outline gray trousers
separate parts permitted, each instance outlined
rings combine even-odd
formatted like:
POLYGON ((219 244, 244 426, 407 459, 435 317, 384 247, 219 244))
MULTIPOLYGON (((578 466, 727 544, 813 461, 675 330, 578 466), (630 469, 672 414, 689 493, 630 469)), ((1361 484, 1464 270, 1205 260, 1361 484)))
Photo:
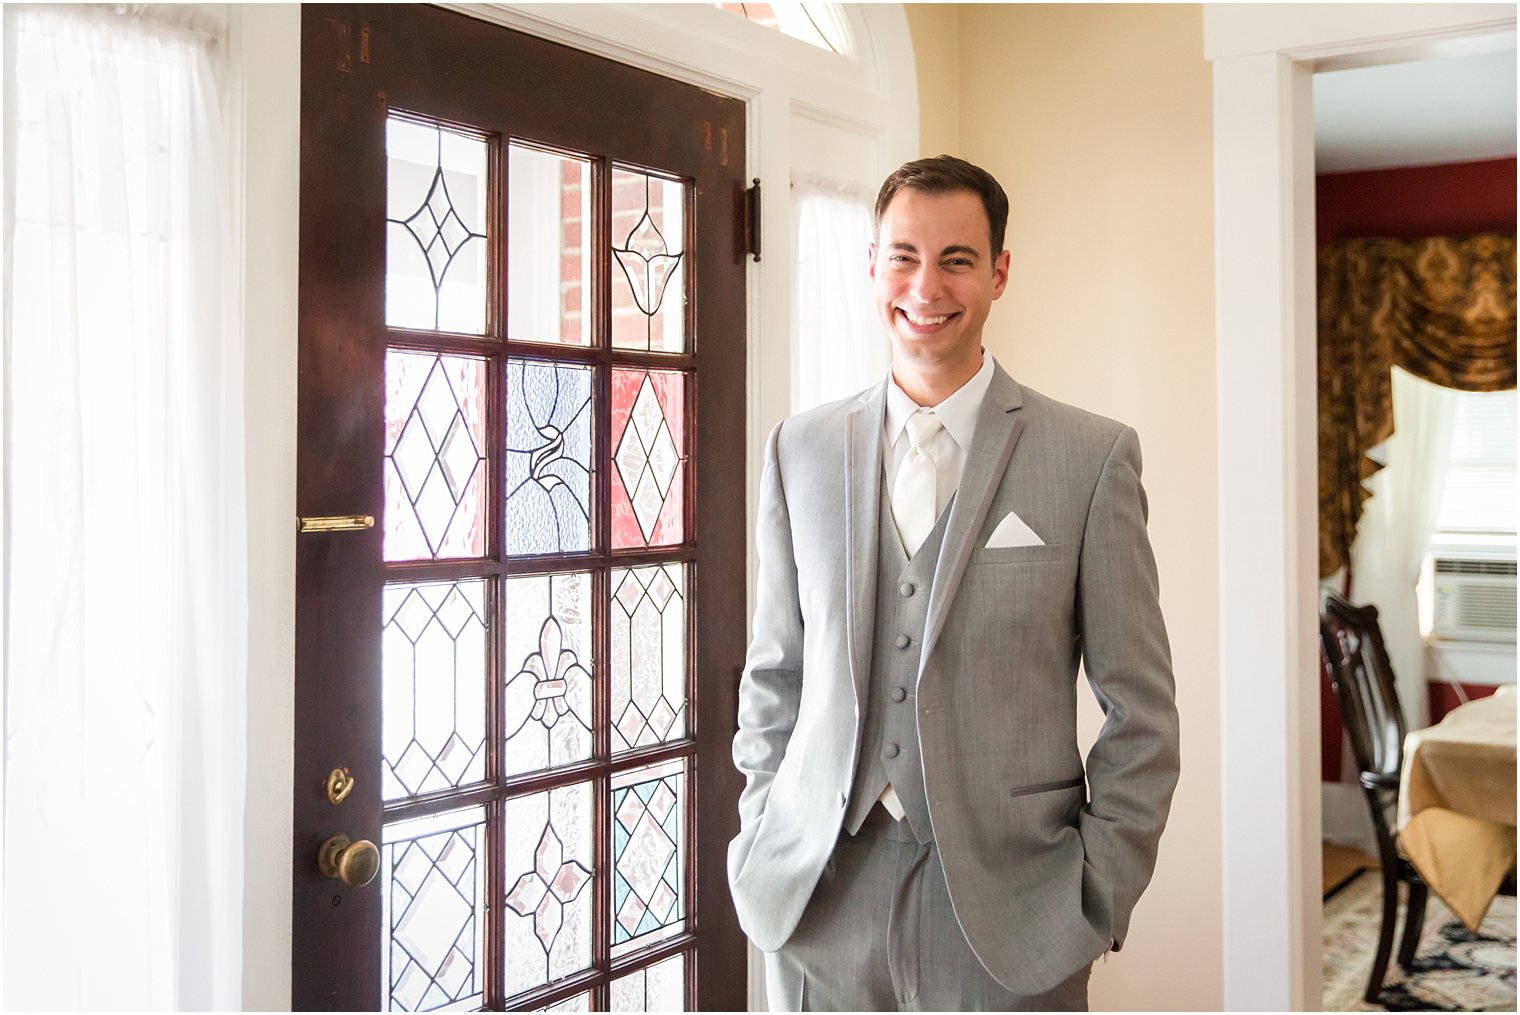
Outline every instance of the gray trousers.
POLYGON ((906 823, 892 820, 879 806, 874 808, 857 836, 842 834, 793 936, 776 952, 765 955, 767 997, 771 1011, 1086 1011, 1089 967, 1082 968, 1051 990, 1034 996, 1010 993, 987 972, 970 947, 953 912, 937 849, 917 843, 906 823))

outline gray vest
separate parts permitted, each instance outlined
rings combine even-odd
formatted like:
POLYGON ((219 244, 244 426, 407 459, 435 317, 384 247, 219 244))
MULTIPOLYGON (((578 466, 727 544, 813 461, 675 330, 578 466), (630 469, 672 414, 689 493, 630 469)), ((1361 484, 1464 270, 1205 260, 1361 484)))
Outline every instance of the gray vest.
POLYGON ((915 837, 924 844, 933 840, 919 750, 916 717, 916 685, 931 586, 950 510, 948 506, 911 560, 907 558, 890 509, 890 495, 883 483, 878 524, 877 598, 865 724, 845 828, 855 835, 889 782, 895 788, 915 837))

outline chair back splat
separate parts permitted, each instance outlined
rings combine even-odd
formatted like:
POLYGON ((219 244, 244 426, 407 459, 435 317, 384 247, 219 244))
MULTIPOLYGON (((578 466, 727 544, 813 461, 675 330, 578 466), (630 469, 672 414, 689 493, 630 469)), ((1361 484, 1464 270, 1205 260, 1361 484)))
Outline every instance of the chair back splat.
POLYGON ((1355 606, 1328 589, 1323 594, 1321 609, 1321 661, 1336 693, 1378 843, 1384 888, 1384 907, 1380 936, 1365 999, 1377 1004, 1392 947, 1398 904, 1398 882, 1409 884, 1409 900, 1398 958, 1405 967, 1413 960, 1425 909, 1426 887, 1412 865, 1398 853, 1395 835, 1404 743, 1407 726, 1378 621, 1376 606, 1355 606))

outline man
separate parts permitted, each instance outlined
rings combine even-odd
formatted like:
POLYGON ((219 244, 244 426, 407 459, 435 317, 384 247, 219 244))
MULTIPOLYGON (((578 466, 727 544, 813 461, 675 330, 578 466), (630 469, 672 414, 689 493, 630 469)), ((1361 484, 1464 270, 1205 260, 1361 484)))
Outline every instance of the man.
POLYGON ((865 393, 785 420, 769 435, 758 519, 759 579, 753 638, 741 687, 734 759, 748 781, 740 800, 741 831, 729 847, 729 878, 742 926, 767 955, 767 990, 775 1010, 1084 1010, 1091 962, 1122 944, 1133 907, 1151 875, 1178 770, 1177 715, 1134 431, 1017 385, 982 349, 982 326, 1008 280, 1007 197, 990 174, 959 159, 943 156, 907 164, 885 180, 876 205, 877 238, 870 251, 874 298, 892 344, 891 376, 865 393), (1078 660, 1107 719, 1084 764, 1075 740, 1078 660))

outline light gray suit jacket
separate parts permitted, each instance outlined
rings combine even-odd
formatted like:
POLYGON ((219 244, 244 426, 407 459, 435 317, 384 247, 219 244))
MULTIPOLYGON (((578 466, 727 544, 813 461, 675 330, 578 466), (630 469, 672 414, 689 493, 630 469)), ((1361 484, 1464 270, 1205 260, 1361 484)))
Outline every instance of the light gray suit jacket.
MULTIPOLYGON (((931 592, 915 701, 924 779, 936 841, 955 911, 968 940, 988 970, 1012 992, 1030 994, 1048 990, 1124 938, 1132 909, 1150 878, 1178 772, 1178 727, 1170 658, 1148 536, 1138 440, 1132 429, 1022 388, 999 367, 990 386, 951 512, 931 592), (1075 740, 1078 660, 1107 719, 1084 764, 1075 740), (994 527, 1013 510, 1046 542, 1043 546, 985 548, 994 527)), ((768 440, 758 518, 759 581, 753 635, 741 688, 733 759, 748 781, 739 801, 741 830, 729 847, 729 878, 741 925, 761 949, 777 950, 793 932, 840 833, 863 730, 874 621, 885 382, 858 396, 818 408, 779 423, 768 440)))

